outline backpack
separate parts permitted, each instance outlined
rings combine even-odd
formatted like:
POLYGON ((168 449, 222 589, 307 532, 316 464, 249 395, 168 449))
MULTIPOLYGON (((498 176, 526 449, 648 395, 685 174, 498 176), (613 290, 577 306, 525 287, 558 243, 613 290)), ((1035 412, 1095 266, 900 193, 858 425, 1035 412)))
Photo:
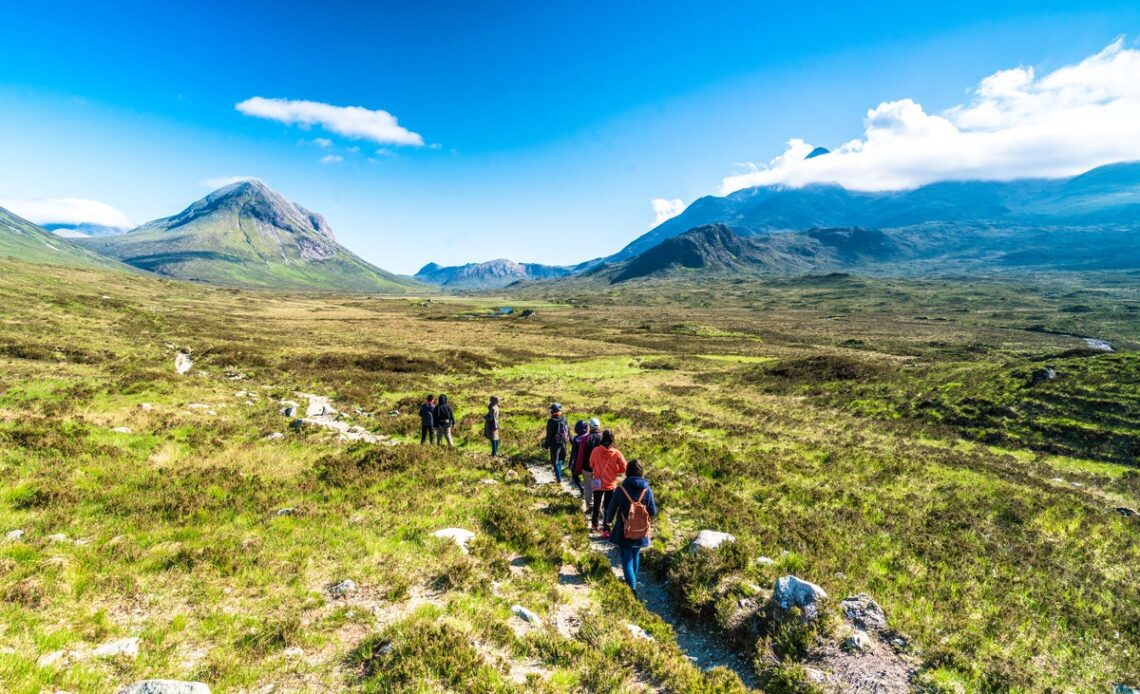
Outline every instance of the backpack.
POLYGON ((644 488, 636 501, 631 497, 623 486, 620 488, 630 502, 629 514, 623 517, 623 535, 626 540, 639 540, 649 537, 651 521, 647 507, 641 502, 648 490, 644 488))

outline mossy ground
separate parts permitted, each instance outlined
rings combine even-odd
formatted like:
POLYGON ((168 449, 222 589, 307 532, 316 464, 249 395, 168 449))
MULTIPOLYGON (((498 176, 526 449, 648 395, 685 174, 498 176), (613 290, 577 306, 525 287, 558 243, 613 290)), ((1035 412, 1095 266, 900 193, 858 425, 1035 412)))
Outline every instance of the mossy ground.
MULTIPOLYGON (((583 523, 571 498, 530 484, 522 461, 536 457, 546 403, 558 399, 573 418, 597 416, 613 429, 626 456, 645 458, 663 513, 647 566, 669 580, 681 610, 715 626, 725 614, 718 583, 742 593, 791 572, 824 586, 833 597, 866 591, 880 603, 924 667, 923 681, 941 690, 1090 691, 1140 677, 1140 523, 1108 510, 1140 503, 1136 397, 1140 294, 1136 277, 908 282, 839 277, 681 287, 652 283, 568 298, 530 290, 510 298, 398 299, 241 293, 122 274, 0 263, 0 530, 24 529, 25 538, 0 544, 0 678, 7 691, 106 691, 135 678, 162 676, 206 681, 218 691, 296 690, 613 691, 641 687, 669 691, 734 691, 742 686, 728 671, 701 672, 676 648, 670 627, 635 601, 587 548, 583 523), (356 423, 405 443, 419 439, 415 407, 424 392, 447 392, 458 410, 457 450, 340 444, 325 430, 289 431, 276 402, 301 390, 376 413, 356 423), (75 651, 121 636, 141 636, 139 658, 36 665, 44 653, 75 651), (491 461, 480 433, 485 397, 502 398, 505 460, 491 461), (524 625, 509 610, 517 602, 552 620, 572 605, 582 624, 574 636, 524 625), (713 557, 688 558, 682 548, 701 527, 735 533, 737 545, 713 557), (448 525, 479 533, 469 555, 430 535, 448 525), (1076 352, 1084 342, 1055 332, 1107 338, 1122 351, 1112 355, 1076 352), (589 590, 573 595, 558 581, 565 564, 579 566, 589 590), (173 371, 174 346, 192 349, 197 368, 184 377, 173 371), (1028 373, 1048 362, 1062 375, 1038 387, 1026 387, 1028 373), (326 588, 349 577, 360 586, 345 599, 331 599, 326 588), (627 622, 644 626, 658 642, 630 639, 627 622), (518 308, 511 317, 491 317, 503 304, 518 308)), ((796 681, 791 657, 779 675, 796 681)))

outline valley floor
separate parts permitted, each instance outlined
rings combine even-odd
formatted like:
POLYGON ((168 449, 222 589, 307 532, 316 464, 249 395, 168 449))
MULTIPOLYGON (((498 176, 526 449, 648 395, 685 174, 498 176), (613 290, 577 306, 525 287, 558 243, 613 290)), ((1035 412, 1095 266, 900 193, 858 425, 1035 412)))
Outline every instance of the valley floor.
POLYGON ((799 691, 845 688, 836 679, 863 655, 843 656, 837 647, 850 633, 838 601, 865 592, 889 618, 891 642, 874 652, 910 667, 908 686, 933 691, 1100 691, 1140 681, 1140 517, 1140 358, 1140 276, 1025 276, 1017 280, 897 282, 840 276, 692 285, 649 283, 569 297, 534 287, 508 297, 388 298, 273 294, 210 288, 137 276, 0 262, 0 679, 6 692, 102 692, 151 677, 202 681, 216 692, 357 691, 799 691), (663 514, 643 564, 654 592, 645 603, 632 598, 587 530, 578 500, 533 475, 547 405, 553 399, 566 405, 571 420, 599 416, 628 458, 644 459, 663 514), (812 626, 774 625, 763 612, 773 581, 788 574, 816 583, 831 596, 812 626), (456 449, 419 446, 416 407, 426 392, 447 392, 457 410, 456 449), (481 433, 485 399, 502 398, 505 458, 491 460, 481 433), (308 409, 305 393, 325 396, 344 417, 290 428, 286 400, 308 409), (736 537, 715 551, 688 551, 702 528, 736 537), (433 534, 448 527, 475 533, 466 550, 433 534), (187 374, 174 370, 180 350, 194 361, 187 374), (1106 339, 1116 351, 1092 350, 1084 338, 1106 339))

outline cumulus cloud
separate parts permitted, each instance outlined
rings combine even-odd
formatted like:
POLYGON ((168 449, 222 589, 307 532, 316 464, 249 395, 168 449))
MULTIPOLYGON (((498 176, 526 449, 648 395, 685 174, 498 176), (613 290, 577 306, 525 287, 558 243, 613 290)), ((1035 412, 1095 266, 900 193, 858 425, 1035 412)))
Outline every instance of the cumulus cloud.
POLYGON ((339 155, 330 154, 325 156, 320 159, 320 163, 325 164, 325 165, 339 163, 343 161, 343 157, 339 155))
POLYGON ((1126 48, 1121 38, 1084 60, 1039 76, 1032 66, 1001 70, 980 81, 969 102, 932 115, 911 99, 884 102, 866 113, 863 136, 843 144, 829 154, 805 159, 814 146, 803 139, 788 140, 786 151, 763 166, 748 165, 745 171, 724 178, 720 188, 721 195, 752 186, 781 184, 796 187, 814 183, 836 183, 855 190, 889 190, 910 188, 941 180, 1005 180, 1028 177, 1051 178, 1070 176, 1110 162, 1140 160, 1140 50, 1126 48))
POLYGON ((68 225, 89 224, 126 228, 134 226, 128 216, 113 206, 96 200, 73 198, 60 198, 56 199, 0 199, 1 206, 34 223, 42 225, 51 224, 64 224, 68 225))
POLYGON ((204 179, 199 182, 203 187, 213 190, 237 183, 247 181, 259 181, 260 179, 253 176, 223 176, 204 179))
POLYGON ((680 199, 676 198, 672 199, 656 198, 651 201, 652 207, 655 214, 655 225, 659 225, 665 221, 678 215, 685 209, 685 203, 680 199))
POLYGON ((312 140, 312 143, 322 148, 326 149, 332 146, 333 143, 331 139, 322 137, 317 137, 312 140))
POLYGON ((343 107, 312 101, 254 97, 236 104, 236 109, 243 114, 307 128, 318 125, 326 130, 346 137, 368 140, 381 144, 421 146, 425 143, 422 136, 399 125, 396 117, 384 110, 374 110, 357 106, 343 107))

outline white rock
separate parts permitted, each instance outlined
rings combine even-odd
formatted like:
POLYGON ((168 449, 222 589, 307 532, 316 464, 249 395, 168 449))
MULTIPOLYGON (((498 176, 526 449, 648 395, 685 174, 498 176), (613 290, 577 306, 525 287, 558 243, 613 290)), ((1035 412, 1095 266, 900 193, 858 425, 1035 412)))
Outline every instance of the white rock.
POLYGON ((101 645, 94 650, 92 654, 96 657, 103 658, 111 658, 121 656, 132 658, 138 657, 140 639, 137 637, 128 637, 106 643, 101 645))
POLYGON ((25 533, 22 529, 15 529, 8 532, 5 536, 7 540, 12 541, 18 541, 24 537, 25 533))
POLYGON ((194 410, 205 410, 210 409, 210 405, 201 403, 192 403, 187 405, 187 409, 194 410))
POLYGON ((66 651, 58 650, 43 655, 38 658, 37 663, 38 667, 51 667, 51 666, 61 662, 65 659, 67 654, 66 651))
POLYGON ((295 514, 295 509, 292 507, 284 507, 277 510, 275 513, 276 516, 286 516, 295 514))
POLYGON ((129 427, 123 426, 119 426, 121 427, 116 427, 111 430, 115 433, 124 434, 129 434, 133 432, 129 427))
POLYGON ((756 559, 757 564, 765 566, 769 566, 775 564, 775 560, 769 557, 765 556, 761 556, 756 559))
POLYGON ((655 640, 652 635, 648 633, 645 629, 635 624, 629 623, 625 626, 631 634, 636 638, 651 641, 655 640))
POLYGON ((538 625, 542 622, 538 615, 526 608, 516 604, 511 607, 512 613, 516 616, 531 624, 538 625))
POLYGON ((210 689, 205 683, 171 680, 152 679, 136 682, 119 690, 117 694, 212 694, 210 689))
POLYGON ((189 372, 193 365, 193 361, 189 354, 182 352, 180 352, 175 355, 174 365, 176 373, 181 374, 185 374, 189 372))
POLYGON ((846 598, 839 604, 847 619, 857 630, 877 632, 886 628, 887 624, 886 616, 880 606, 868 595, 861 593, 857 595, 846 598))
POLYGON ((294 646, 286 649, 283 652, 283 657, 291 659, 296 659, 302 657, 304 653, 303 649, 299 647, 294 646))
POLYGON ((71 542, 67 535, 60 533, 56 533, 48 536, 48 541, 54 543, 64 543, 71 542))
POLYGON ((356 583, 351 579, 347 579, 334 585, 329 589, 329 593, 334 597, 344 597, 349 593, 355 591, 357 587, 356 583))
POLYGON ((466 529, 458 528, 445 528, 432 533, 433 537, 452 540, 464 553, 467 553, 469 544, 475 537, 475 533, 466 529))
POLYGON ((138 409, 145 411, 149 411, 153 410, 153 406, 149 403, 144 402, 138 405, 138 409))
POLYGON ((796 607, 802 609, 805 620, 814 620, 818 615, 817 603, 827 597, 827 593, 820 587, 810 582, 804 581, 793 575, 789 575, 777 579, 771 601, 784 611, 796 607))
POLYGON ((297 393, 298 396, 309 399, 308 406, 306 412, 306 417, 317 417, 333 415, 337 414, 337 410, 332 407, 330 400, 326 397, 311 394, 301 393, 297 393))
POLYGON ((274 432, 265 437, 265 440, 271 441, 275 441, 279 440, 284 439, 284 434, 280 432, 274 432))
POLYGON ((868 635, 863 630, 856 630, 852 635, 845 639, 840 647, 846 652, 852 653, 856 652, 861 653, 868 651, 871 647, 871 641, 868 635))
POLYGON ((690 546, 690 551, 694 552, 700 549, 715 549, 725 542, 735 542, 736 538, 730 534, 722 532, 710 530, 701 530, 690 546))

